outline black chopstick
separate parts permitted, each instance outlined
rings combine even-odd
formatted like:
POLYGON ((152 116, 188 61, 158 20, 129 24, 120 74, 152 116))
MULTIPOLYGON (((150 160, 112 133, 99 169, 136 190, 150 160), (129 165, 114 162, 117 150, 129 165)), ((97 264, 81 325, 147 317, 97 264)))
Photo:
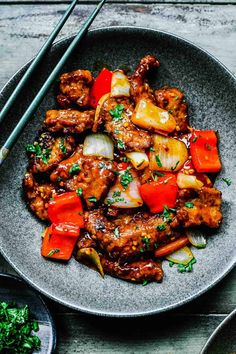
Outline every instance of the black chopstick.
POLYGON ((11 109, 17 98, 20 93, 28 80, 32 75, 34 71, 42 60, 48 50, 56 37, 62 28, 76 5, 78 0, 72 0, 71 4, 70 5, 58 23, 51 33, 47 40, 42 47, 23 76, 7 101, 0 113, 0 123, 1 123, 8 113, 10 109, 11 109))
POLYGON ((10 151, 18 139, 32 115, 35 111, 43 99, 56 78, 57 78, 62 68, 66 62, 69 57, 76 48, 79 43, 86 33, 89 27, 102 7, 106 0, 102 0, 97 6, 85 22, 69 46, 66 51, 45 82, 37 94, 28 108, 25 112, 8 138, 0 150, 0 167, 4 161, 7 157, 10 151))

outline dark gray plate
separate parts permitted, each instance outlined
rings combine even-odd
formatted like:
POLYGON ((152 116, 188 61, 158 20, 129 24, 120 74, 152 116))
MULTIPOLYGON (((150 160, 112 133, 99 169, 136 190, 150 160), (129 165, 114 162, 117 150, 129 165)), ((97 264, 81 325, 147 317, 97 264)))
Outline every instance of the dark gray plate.
POLYGON ((228 315, 216 329, 210 337, 205 345, 202 350, 200 354, 232 354, 236 353, 236 308, 232 313, 228 315))
POLYGON ((36 352, 39 354, 49 354, 54 352, 56 345, 56 335, 55 326, 52 318, 49 312, 47 307, 40 296, 33 291, 26 283, 19 278, 8 274, 0 274, 0 301, 11 302, 15 302, 19 306, 23 306, 27 304, 30 308, 31 318, 37 320, 39 324, 39 331, 36 333, 41 340, 41 347, 39 351, 36 352))
MULTIPOLYGON (((221 228, 213 234, 206 249, 193 251, 198 261, 192 273, 184 274, 177 273, 175 267, 169 268, 167 263, 164 264, 165 277, 162 284, 153 283, 145 287, 133 284, 107 276, 103 280, 98 273, 78 263, 73 259, 66 265, 45 260, 40 256, 41 236, 44 225, 31 215, 23 199, 21 183, 27 162, 24 150, 25 145, 33 140, 37 131, 41 127, 46 109, 55 107, 54 88, 47 95, 34 117, 25 130, 0 172, 1 194, 0 202, 1 218, 0 224, 1 228, 0 248, 2 253, 15 269, 32 285, 46 295, 70 307, 94 314, 114 316, 135 316, 162 312, 184 304, 208 290, 228 273, 235 263, 235 255, 233 246, 236 226, 235 183, 228 187, 220 180, 226 176, 236 181, 236 84, 235 79, 226 68, 209 54, 192 44, 171 34, 139 28, 109 28, 91 31, 75 52, 64 71, 80 68, 93 69, 95 63, 99 61, 108 64, 114 69, 122 65, 130 66, 133 70, 141 57, 148 53, 156 55, 161 60, 161 67, 152 79, 156 86, 166 85, 175 85, 184 91, 189 104, 191 124, 201 129, 214 129, 220 132, 220 149, 223 165, 223 169, 216 181, 216 185, 223 193, 223 206, 224 220, 221 228)), ((5 122, 1 136, 2 142, 35 94, 71 40, 68 38, 57 43, 29 84, 18 103, 5 122)), ((0 97, 0 104, 3 104, 25 69, 23 67, 7 84, 0 97)))

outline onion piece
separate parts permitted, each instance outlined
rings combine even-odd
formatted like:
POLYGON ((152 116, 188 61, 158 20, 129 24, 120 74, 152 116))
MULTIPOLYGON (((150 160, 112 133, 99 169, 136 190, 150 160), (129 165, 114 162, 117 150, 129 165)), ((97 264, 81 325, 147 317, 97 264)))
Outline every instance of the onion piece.
POLYGON ((132 177, 132 181, 128 184, 126 188, 125 187, 121 185, 122 177, 126 172, 127 174, 127 168, 126 170, 120 171, 118 172, 120 173, 118 177, 114 186, 112 186, 105 200, 105 204, 119 208, 135 208, 139 207, 143 205, 143 201, 140 195, 139 191, 140 183, 137 174, 133 171, 128 170, 128 171, 132 177))
POLYGON ((120 70, 116 70, 118 71, 113 72, 112 76, 111 85, 111 97, 124 97, 122 96, 129 97, 130 95, 130 83, 126 75, 120 70))
POLYGON ((192 245, 198 248, 205 248, 207 244, 207 241, 205 236, 201 234, 201 231, 199 230, 192 230, 187 233, 187 236, 189 240, 192 245))
POLYGON ((133 123, 143 128, 164 134, 164 135, 174 131, 176 127, 176 122, 174 117, 167 111, 154 105, 149 99, 143 99, 140 99, 136 106, 131 119, 133 123))
POLYGON ((102 277, 104 277, 104 273, 102 265, 100 259, 99 255, 95 249, 91 248, 81 248, 83 249, 79 249, 76 255, 76 259, 81 262, 88 261, 93 265, 94 265, 97 270, 98 270, 102 277))
POLYGON ((86 156, 90 155, 99 156, 113 160, 114 156, 114 145, 112 139, 108 136, 104 134, 92 134, 85 137, 83 148, 83 155, 86 156))
POLYGON ((94 133, 98 131, 97 130, 99 123, 99 118, 101 109, 105 101, 110 97, 110 93, 106 93, 108 94, 103 95, 98 102, 95 113, 94 123, 92 129, 92 130, 94 133))
POLYGON ((128 152, 130 153, 126 153, 127 158, 128 157, 132 164, 135 168, 135 169, 139 170, 143 169, 149 165, 149 160, 147 154, 142 152, 128 152))
POLYGON ((165 257, 168 260, 174 263, 186 265, 194 258, 193 254, 189 247, 186 246, 172 253, 165 257))
POLYGON ((153 147, 153 151, 150 152, 150 162, 149 166, 151 170, 166 171, 170 171, 174 172, 179 170, 184 164, 188 158, 188 151, 186 145, 181 141, 171 137, 165 137, 156 133, 153 137, 154 144, 153 147))
POLYGON ((198 180, 196 176, 192 175, 187 175, 183 173, 179 172, 177 175, 177 184, 180 189, 187 188, 200 189, 205 185, 199 180, 198 180))

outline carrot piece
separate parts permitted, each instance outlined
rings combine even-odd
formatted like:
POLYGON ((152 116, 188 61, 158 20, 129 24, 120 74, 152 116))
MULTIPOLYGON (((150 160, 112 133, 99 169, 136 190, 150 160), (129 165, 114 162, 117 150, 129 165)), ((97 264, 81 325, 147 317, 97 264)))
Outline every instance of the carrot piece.
POLYGON ((188 237, 184 236, 172 242, 160 247, 157 249, 156 250, 154 254, 155 254, 155 257, 163 257, 185 246, 189 243, 189 241, 188 237))

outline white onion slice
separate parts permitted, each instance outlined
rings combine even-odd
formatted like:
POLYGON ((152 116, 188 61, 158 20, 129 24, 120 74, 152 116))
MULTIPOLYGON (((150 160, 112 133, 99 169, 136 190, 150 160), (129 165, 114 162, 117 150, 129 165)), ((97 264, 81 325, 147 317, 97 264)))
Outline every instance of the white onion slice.
POLYGON ((198 180, 196 176, 192 175, 187 175, 183 173, 179 172, 177 175, 177 184, 180 189, 187 188, 200 189, 202 188, 204 184, 199 180, 198 180))
POLYGON ((143 169, 149 165, 149 160, 147 154, 142 152, 128 152, 130 153, 126 153, 127 158, 128 157, 132 164, 135 168, 135 169, 139 170, 143 169))
POLYGON ((146 99, 140 99, 136 106, 131 119, 133 123, 145 129, 150 130, 164 134, 164 135, 174 131, 176 127, 176 122, 174 117, 167 111, 161 108, 154 105, 150 100, 146 99))
POLYGON ((199 230, 192 230, 187 233, 187 236, 189 240, 192 245, 198 248, 205 248, 207 244, 207 241, 205 236, 201 234, 201 231, 199 230))
POLYGON ((193 254, 189 247, 186 246, 172 253, 165 257, 168 260, 174 263, 186 265, 194 258, 193 254))
POLYGON ((126 75, 120 70, 116 70, 118 71, 113 72, 112 76, 111 85, 111 97, 124 97, 122 96, 129 97, 130 95, 130 84, 128 79, 126 75))
POLYGON ((94 123, 92 129, 93 132, 97 132, 97 130, 99 123, 99 117, 101 109, 105 101, 110 97, 110 93, 106 93, 108 94, 103 95, 98 102, 95 113, 94 123))
POLYGON ((181 141, 171 137, 165 137, 159 134, 155 134, 153 137, 154 143, 152 151, 150 153, 150 163, 149 165, 151 170, 166 171, 171 171, 175 172, 182 168, 182 167, 188 158, 188 151, 186 145, 181 141))
POLYGON ((83 150, 83 155, 88 156, 88 155, 101 156, 105 158, 112 159, 114 158, 114 145, 112 139, 108 136, 104 134, 91 134, 86 137, 84 141, 83 150))

